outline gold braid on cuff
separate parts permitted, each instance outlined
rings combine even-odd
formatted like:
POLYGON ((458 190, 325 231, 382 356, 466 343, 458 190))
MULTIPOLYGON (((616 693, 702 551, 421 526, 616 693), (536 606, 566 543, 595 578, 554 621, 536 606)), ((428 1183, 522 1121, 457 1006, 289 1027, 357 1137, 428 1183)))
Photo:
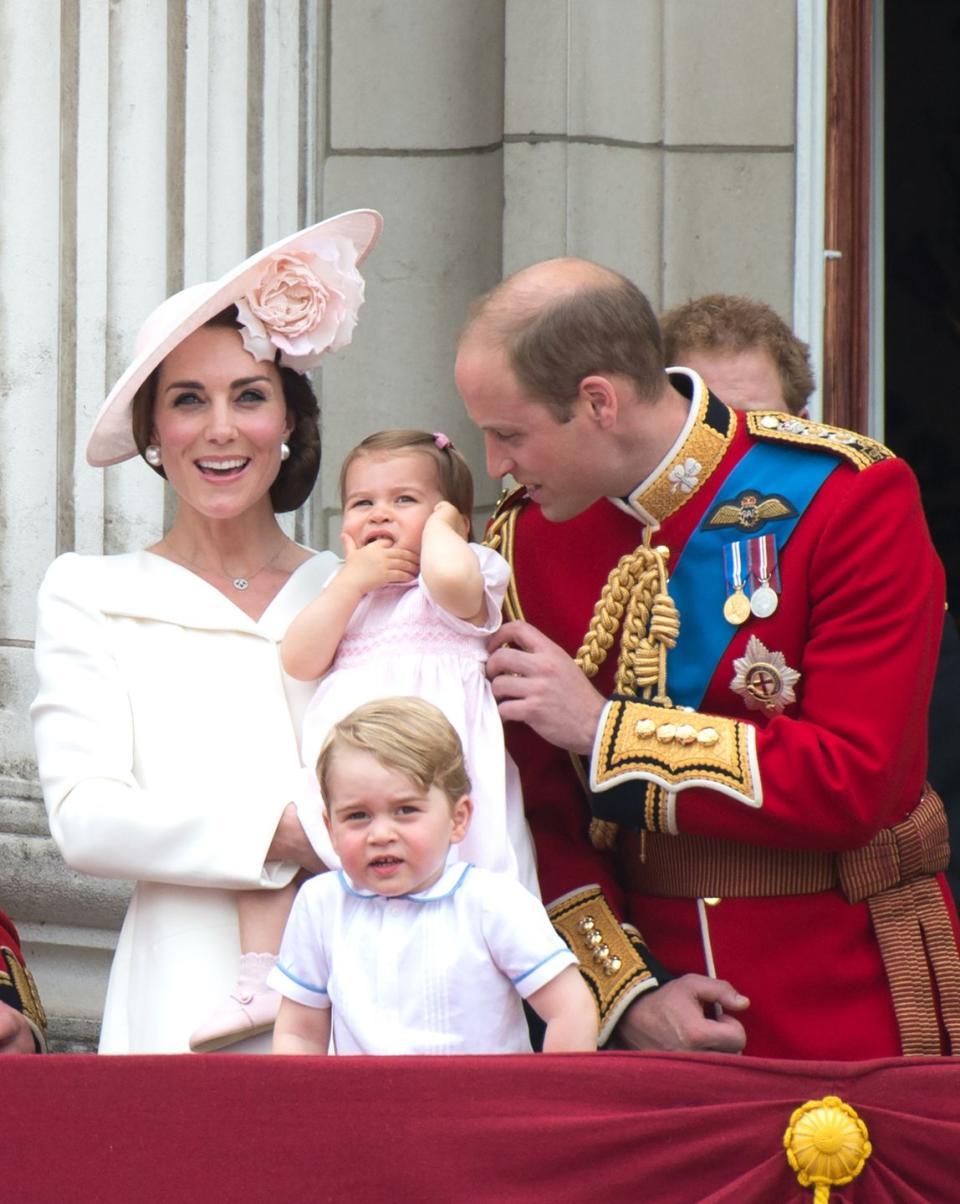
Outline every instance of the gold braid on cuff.
POLYGON ((659 985, 644 958, 640 934, 630 925, 621 926, 597 884, 569 893, 552 903, 547 909, 554 926, 579 961, 581 973, 593 995, 598 1009, 600 1026, 599 1044, 606 1042, 627 1006, 641 993, 659 985))
MULTIPOLYGON (((593 759, 590 787, 597 793, 633 779, 641 779, 672 792, 696 785, 718 790, 754 808, 763 802, 756 756, 754 726, 727 717, 706 715, 688 709, 617 699, 607 707, 593 759)), ((637 822, 654 830, 667 831, 662 806, 646 805, 637 816, 637 822)), ((655 804, 656 797, 645 801, 655 804)))

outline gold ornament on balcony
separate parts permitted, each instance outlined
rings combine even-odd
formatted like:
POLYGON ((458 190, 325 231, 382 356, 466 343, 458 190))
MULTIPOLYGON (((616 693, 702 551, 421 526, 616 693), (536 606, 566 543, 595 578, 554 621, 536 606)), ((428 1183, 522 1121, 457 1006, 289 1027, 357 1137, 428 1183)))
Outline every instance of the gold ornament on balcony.
POLYGON ((794 1111, 783 1139, 787 1159, 802 1187, 814 1186, 814 1204, 828 1204, 830 1187, 841 1187, 851 1182, 862 1170, 872 1151, 867 1128, 854 1109, 837 1097, 827 1096, 820 1100, 810 1101, 794 1111))

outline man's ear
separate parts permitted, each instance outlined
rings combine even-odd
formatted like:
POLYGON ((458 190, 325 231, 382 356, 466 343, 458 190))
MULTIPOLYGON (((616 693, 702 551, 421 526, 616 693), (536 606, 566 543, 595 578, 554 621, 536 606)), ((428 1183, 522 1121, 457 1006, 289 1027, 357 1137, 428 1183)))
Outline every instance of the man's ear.
POLYGON ((452 845, 462 842, 466 835, 468 830, 473 811, 472 801, 468 795, 464 795, 454 803, 452 810, 452 827, 450 840, 452 845))
POLYGON ((600 375, 586 376, 581 380, 577 398, 585 403, 591 416, 602 428, 607 429, 616 422, 619 409, 619 398, 613 382, 607 377, 600 375))

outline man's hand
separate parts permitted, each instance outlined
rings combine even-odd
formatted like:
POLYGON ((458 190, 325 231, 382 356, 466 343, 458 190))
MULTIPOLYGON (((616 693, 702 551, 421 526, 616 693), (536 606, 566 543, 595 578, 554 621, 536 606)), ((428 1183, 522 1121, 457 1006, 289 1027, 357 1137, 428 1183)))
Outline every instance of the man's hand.
POLYGON ((488 643, 489 657, 486 668, 502 720, 525 722, 549 743, 582 755, 590 755, 602 711, 606 701, 589 682, 572 658, 536 628, 526 622, 511 622, 503 625, 488 643))
POLYGON ((5 1003, 0 1002, 0 1054, 29 1054, 37 1052, 33 1032, 26 1020, 20 1012, 5 1003))
POLYGON ((749 1007, 749 1000, 734 989, 728 982, 695 974, 687 974, 641 996, 627 1010, 616 1028, 612 1045, 633 1050, 741 1052, 746 1044, 746 1034, 741 1023, 726 1011, 741 1011, 749 1007), (717 1012, 717 1018, 707 1018, 704 1008, 717 1012))
POLYGON ((419 571, 419 558, 414 552, 391 543, 383 538, 360 547, 349 534, 341 533, 341 540, 344 552, 345 564, 341 572, 344 583, 348 582, 362 596, 384 585, 392 583, 405 583, 415 579, 419 571))

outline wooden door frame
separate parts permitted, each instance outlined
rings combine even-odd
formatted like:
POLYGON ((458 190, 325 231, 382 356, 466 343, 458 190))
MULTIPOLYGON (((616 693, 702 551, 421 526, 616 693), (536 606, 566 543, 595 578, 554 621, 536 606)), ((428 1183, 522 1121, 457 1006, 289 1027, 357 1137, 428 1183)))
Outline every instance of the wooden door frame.
POLYGON ((874 0, 829 0, 827 14, 827 89, 824 245, 825 249, 822 391, 824 421, 867 433, 869 425, 870 374, 870 288, 872 59, 874 0))

